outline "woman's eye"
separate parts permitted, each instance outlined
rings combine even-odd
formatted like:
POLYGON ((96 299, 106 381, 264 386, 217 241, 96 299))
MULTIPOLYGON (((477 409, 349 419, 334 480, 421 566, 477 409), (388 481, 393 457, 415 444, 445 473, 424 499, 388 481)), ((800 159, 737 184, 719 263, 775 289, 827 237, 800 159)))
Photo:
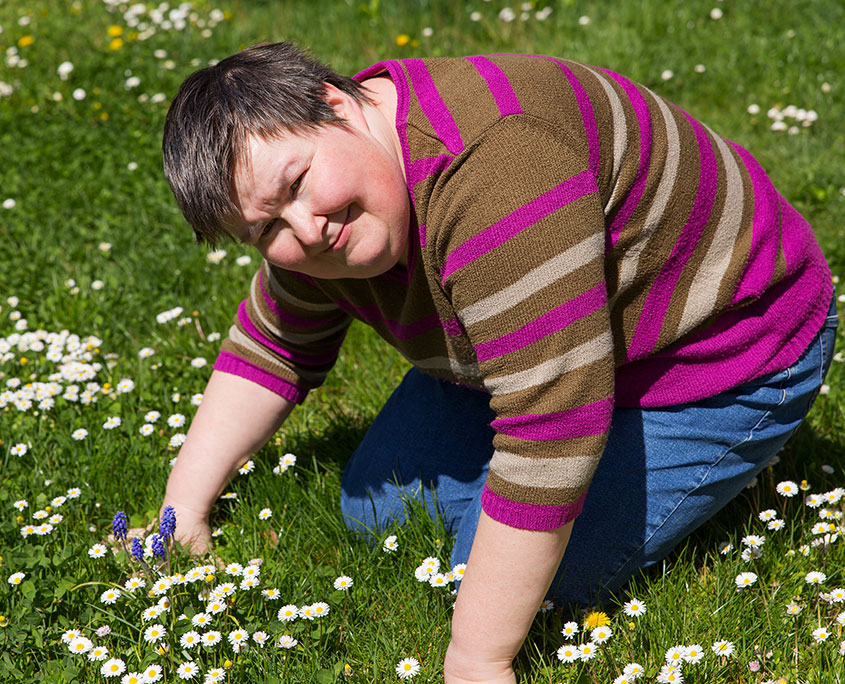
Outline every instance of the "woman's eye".
POLYGON ((263 228, 260 237, 262 238, 269 234, 272 230, 275 224, 275 219, 268 222, 263 228))
POLYGON ((291 197, 295 196, 303 179, 305 172, 303 172, 292 184, 290 187, 290 193, 291 197))

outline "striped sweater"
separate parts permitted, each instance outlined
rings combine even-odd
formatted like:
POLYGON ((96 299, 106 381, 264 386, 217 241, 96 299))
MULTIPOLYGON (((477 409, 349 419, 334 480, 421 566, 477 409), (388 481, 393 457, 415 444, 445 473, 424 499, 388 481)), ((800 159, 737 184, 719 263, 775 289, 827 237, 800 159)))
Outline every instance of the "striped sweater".
POLYGON ((413 209, 408 264, 371 279, 318 280, 262 263, 214 367, 253 380, 298 403, 323 380, 335 361, 351 319, 365 321, 421 371, 489 392, 495 432, 489 474, 482 496, 483 509, 496 520, 523 529, 554 529, 577 517, 605 443, 614 407, 656 407, 694 401, 793 364, 821 327, 832 293, 831 276, 808 223, 779 195, 756 160, 742 147, 721 138, 673 104, 612 71, 547 57, 494 55, 459 58, 397 60, 376 64, 355 77, 360 80, 387 71, 399 92, 396 122, 413 209))

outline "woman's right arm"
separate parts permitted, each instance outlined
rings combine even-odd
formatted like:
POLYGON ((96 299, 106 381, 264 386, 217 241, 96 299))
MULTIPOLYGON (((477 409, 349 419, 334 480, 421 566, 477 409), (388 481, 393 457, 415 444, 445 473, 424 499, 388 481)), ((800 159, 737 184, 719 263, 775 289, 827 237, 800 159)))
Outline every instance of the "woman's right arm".
POLYGON ((208 550, 210 543, 209 513, 214 503, 240 466, 262 447, 278 429, 293 409, 294 403, 256 383, 229 373, 213 371, 201 402, 169 478, 162 507, 169 505, 175 509, 177 522, 175 537, 181 544, 189 545, 194 553, 202 553, 208 550))

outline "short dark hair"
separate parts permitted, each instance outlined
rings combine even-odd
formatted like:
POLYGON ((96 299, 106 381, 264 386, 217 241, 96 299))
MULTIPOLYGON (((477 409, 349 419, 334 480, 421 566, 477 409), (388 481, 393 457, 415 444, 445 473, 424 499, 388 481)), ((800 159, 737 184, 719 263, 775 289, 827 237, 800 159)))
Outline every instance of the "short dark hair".
POLYGON ((331 84, 360 103, 371 102, 364 87, 352 78, 340 75, 289 41, 251 46, 213 65, 195 72, 184 81, 170 107, 166 118, 162 140, 164 172, 183 215, 195 232, 197 242, 215 246, 221 237, 228 236, 225 227, 238 213, 234 197, 234 176, 236 165, 245 159, 248 138, 253 135, 269 139, 291 132, 316 129, 324 125, 342 125, 342 121, 324 100, 325 82, 331 84))

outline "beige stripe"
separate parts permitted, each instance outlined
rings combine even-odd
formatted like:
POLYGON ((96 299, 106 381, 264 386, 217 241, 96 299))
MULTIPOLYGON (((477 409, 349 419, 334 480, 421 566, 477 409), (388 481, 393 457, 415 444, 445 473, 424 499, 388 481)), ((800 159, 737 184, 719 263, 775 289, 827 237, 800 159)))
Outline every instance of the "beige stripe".
POLYGON ((321 331, 317 333, 304 333, 306 334, 293 333, 281 328, 273 321, 267 318, 263 313, 266 303, 262 300, 259 306, 253 307, 256 316, 261 324, 270 334, 279 339, 292 344, 308 344, 323 341, 333 336, 350 325, 352 320, 351 317, 344 320, 329 329, 321 331))
POLYGON ((658 226, 662 222, 664 213, 676 181, 680 158, 680 139, 677 127, 672 113, 662 99, 650 91, 647 91, 654 97, 665 124, 667 140, 667 156, 660 182, 655 192, 650 209, 643 226, 637 235, 636 242, 630 246, 620 264, 620 275, 617 293, 627 289, 632 283, 635 277, 641 253, 645 250, 650 238, 658 226))
POLYGON ((481 377, 481 373, 477 364, 463 364, 453 359, 446 357, 430 357, 425 359, 419 360, 408 358, 411 363, 420 368, 434 370, 450 370, 456 374, 468 378, 477 379, 481 377))
POLYGON ((548 382, 576 369, 598 360, 613 352, 611 331, 605 331, 596 337, 574 348, 567 353, 526 370, 503 376, 485 379, 485 385, 491 394, 503 395, 529 388, 548 382))
POLYGON ((726 173, 727 192, 722 214, 710 247, 695 275, 688 294, 684 311, 679 326, 677 336, 681 336, 705 320, 713 313, 721 283, 727 272, 736 244, 736 240, 741 226, 743 207, 742 178, 736 160, 724 141, 710 129, 705 126, 715 141, 722 157, 726 173))
MULTIPOLYGON (((282 300, 288 304, 307 310, 315 312, 334 312, 338 311, 337 305, 333 303, 311 303, 296 297, 284 289, 275 277, 269 267, 268 263, 264 261, 261 267, 266 267, 265 273, 266 279, 270 286, 270 290, 273 297, 282 300)), ((253 285, 258 296, 262 296, 258 284, 258 275, 256 274, 253 285)))
POLYGON ((458 316, 466 327, 487 319, 517 305, 537 292, 603 254, 605 237, 603 229, 530 271, 511 285, 457 312, 458 316))
POLYGON ((490 462, 490 469, 505 481, 521 486, 548 489, 582 488, 590 481, 601 454, 582 456, 547 458, 531 458, 497 450, 493 455, 490 462))
MULTIPOLYGON (((277 367, 281 366, 287 368, 289 372, 299 375, 305 381, 311 383, 319 383, 324 380, 328 372, 316 372, 304 371, 287 360, 276 356, 265 347, 241 331, 238 327, 233 325, 229 331, 229 340, 233 343, 243 348, 263 360, 271 367, 277 367)), ((274 370, 274 374, 279 375, 274 370)))
POLYGON ((620 98, 606 77, 602 74, 588 67, 584 67, 594 75, 599 83, 605 91, 610 103, 613 119, 614 138, 613 145, 613 169, 611 184, 613 188, 612 193, 604 209, 605 215, 608 215, 622 198, 620 195, 621 191, 617 184, 628 147, 626 118, 620 98))

